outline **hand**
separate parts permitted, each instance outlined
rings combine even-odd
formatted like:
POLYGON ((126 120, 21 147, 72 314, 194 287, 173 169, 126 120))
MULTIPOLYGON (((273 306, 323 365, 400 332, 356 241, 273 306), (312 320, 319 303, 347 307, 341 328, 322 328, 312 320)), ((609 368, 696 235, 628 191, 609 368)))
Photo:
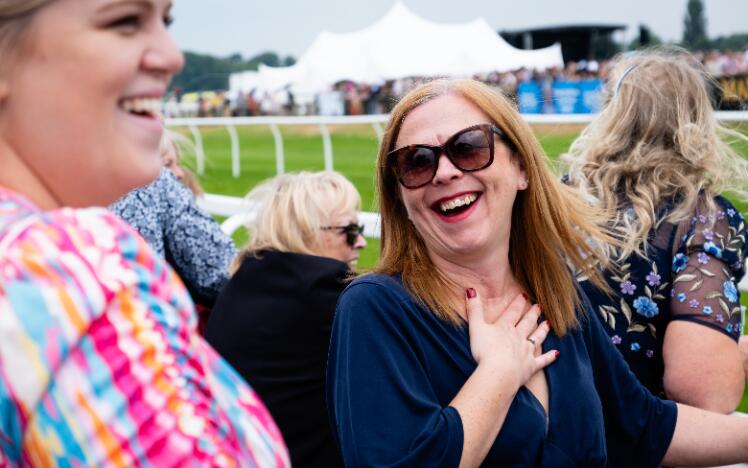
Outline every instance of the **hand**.
POLYGON ((557 351, 553 350, 540 355, 541 346, 551 328, 547 321, 536 324, 541 311, 537 305, 528 306, 527 300, 521 295, 517 295, 494 322, 487 321, 485 310, 480 298, 474 290, 475 297, 466 297, 467 314, 471 351, 477 364, 490 366, 497 370, 503 377, 512 376, 516 377, 518 386, 524 385, 538 371, 555 361, 558 355, 557 351))

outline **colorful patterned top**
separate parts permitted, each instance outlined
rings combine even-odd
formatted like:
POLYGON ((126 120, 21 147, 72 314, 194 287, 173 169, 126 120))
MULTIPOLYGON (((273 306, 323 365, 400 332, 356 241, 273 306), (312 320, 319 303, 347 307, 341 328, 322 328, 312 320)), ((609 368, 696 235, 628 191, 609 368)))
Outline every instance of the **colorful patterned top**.
POLYGON ((114 215, 100 209, 43 212, 13 192, 0 188, 0 466, 32 465, 37 466, 289 466, 288 455, 276 425, 256 395, 226 363, 197 335, 194 307, 178 277, 141 237, 114 215))
MULTIPOLYGON (((737 341, 742 330, 740 295, 736 285, 745 274, 746 240, 748 233, 743 217, 728 200, 720 196, 715 198, 716 212, 709 212, 702 199, 691 218, 678 224, 663 222, 650 235, 646 258, 635 255, 622 259, 616 254, 620 272, 604 271, 606 279, 614 294, 611 298, 587 281, 580 282, 614 345, 618 348, 639 380, 654 394, 664 398, 664 360, 662 352, 666 328, 673 320, 684 320, 711 328, 737 341)), ((667 204, 659 211, 657 219, 662 219, 672 210, 667 204)))

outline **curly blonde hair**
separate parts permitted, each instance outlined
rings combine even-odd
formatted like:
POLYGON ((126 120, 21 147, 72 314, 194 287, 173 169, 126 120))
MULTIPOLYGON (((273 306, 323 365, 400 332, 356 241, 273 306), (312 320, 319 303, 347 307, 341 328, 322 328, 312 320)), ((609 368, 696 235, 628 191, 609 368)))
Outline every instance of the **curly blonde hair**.
POLYGON ((648 233, 663 221, 678 223, 690 217, 701 198, 710 212, 715 210, 713 198, 723 192, 730 192, 744 199, 748 198, 745 189, 748 182, 748 162, 729 145, 734 140, 748 141, 748 137, 717 122, 708 89, 715 84, 698 61, 685 51, 673 48, 657 49, 619 57, 603 93, 604 106, 600 114, 572 144, 568 153, 561 158, 567 165, 570 182, 584 194, 598 200, 607 212, 617 214, 607 222, 616 229, 623 242, 620 259, 635 253, 641 255, 647 249, 648 233), (656 214, 664 202, 670 204, 671 209, 665 218, 658 219, 656 214))

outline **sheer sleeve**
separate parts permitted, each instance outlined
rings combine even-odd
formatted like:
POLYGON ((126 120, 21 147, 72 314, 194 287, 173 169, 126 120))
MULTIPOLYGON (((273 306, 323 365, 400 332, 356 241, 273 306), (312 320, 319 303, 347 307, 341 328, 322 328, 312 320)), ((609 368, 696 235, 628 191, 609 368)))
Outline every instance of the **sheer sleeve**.
POLYGON ((672 260, 673 283, 671 305, 672 320, 685 320, 711 327, 737 340, 742 331, 740 297, 737 284, 745 273, 745 250, 746 231, 743 217, 730 202, 718 196, 715 200, 716 211, 708 212, 702 202, 691 219, 681 224, 678 230, 678 247, 672 260))

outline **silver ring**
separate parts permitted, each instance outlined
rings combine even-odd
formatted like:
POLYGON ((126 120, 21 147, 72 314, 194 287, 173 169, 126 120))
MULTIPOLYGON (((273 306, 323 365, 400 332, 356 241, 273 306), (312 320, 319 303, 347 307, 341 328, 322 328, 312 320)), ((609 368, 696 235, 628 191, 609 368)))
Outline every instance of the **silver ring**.
POLYGON ((534 345, 536 344, 535 340, 533 338, 529 337, 525 338, 534 345))

